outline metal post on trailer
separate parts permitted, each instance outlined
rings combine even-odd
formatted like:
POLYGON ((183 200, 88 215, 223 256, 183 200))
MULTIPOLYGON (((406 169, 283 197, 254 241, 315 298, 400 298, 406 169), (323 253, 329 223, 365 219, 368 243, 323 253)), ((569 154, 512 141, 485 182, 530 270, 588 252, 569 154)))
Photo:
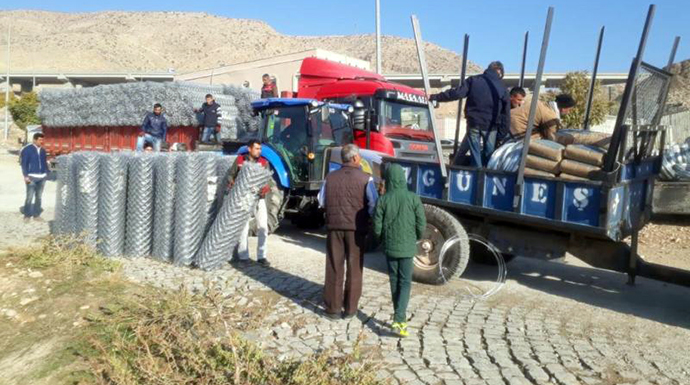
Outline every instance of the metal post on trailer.
POLYGON ((519 212, 521 207, 521 198, 524 192, 524 171, 536 113, 546 56, 548 48, 552 22, 553 20, 554 8, 549 6, 548 10, 542 42, 537 72, 534 84, 530 109, 523 145, 522 153, 515 188, 515 193, 513 203, 513 207, 514 211, 519 212))
POLYGON ((520 87, 524 87, 524 82, 526 63, 527 52, 529 36, 529 31, 525 32, 524 40, 522 58, 520 75, 518 85, 520 87))
POLYGON ((672 48, 667 65, 664 69, 667 71, 670 71, 672 65, 675 60, 675 58, 679 44, 680 40, 680 36, 675 36, 674 41, 672 48))
MULTIPOLYGON (((422 75, 426 96, 430 95, 430 87, 424 50, 419 23, 416 15, 412 15, 411 19, 418 56, 420 68, 422 75)), ((444 162, 443 152, 439 135, 436 126, 434 108, 431 102, 427 99, 430 116, 430 122, 435 141, 438 160, 443 179, 447 179, 447 172, 444 162)), ((445 182, 447 185, 447 180, 445 182)))
MULTIPOLYGON (((454 137, 454 141, 453 152, 451 157, 452 161, 452 164, 455 164, 455 159, 457 155, 459 143, 459 134, 461 126, 462 114, 462 110, 463 100, 462 98, 458 100, 458 107, 456 123, 456 128, 454 137)), ((466 70, 468 59, 469 35, 465 33, 464 38, 462 60, 461 70, 458 87, 461 87, 465 80, 466 74, 466 70)))
POLYGON ((589 130, 591 111, 595 89, 597 75, 598 71, 600 56, 603 40, 605 30, 605 26, 602 26, 600 30, 593 68, 586 107, 584 119, 583 130, 589 130))
POLYGON ((655 5, 651 4, 649 9, 636 55, 632 62, 621 103, 620 108, 614 128, 609 148, 606 155, 603 170, 609 173, 613 171, 616 164, 617 155, 625 129, 624 125, 625 121, 625 113, 631 101, 638 71, 641 64, 646 46, 648 36, 655 10, 655 5))

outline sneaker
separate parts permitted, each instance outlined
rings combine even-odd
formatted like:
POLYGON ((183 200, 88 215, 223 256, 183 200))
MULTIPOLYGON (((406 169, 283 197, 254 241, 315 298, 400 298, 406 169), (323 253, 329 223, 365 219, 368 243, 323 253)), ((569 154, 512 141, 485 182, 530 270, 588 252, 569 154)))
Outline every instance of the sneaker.
POLYGON ((258 263, 266 267, 268 267, 270 266, 270 262, 265 258, 260 258, 262 259, 258 259, 257 262, 258 263))
POLYGON ((409 336, 409 333, 407 329, 407 323, 402 323, 394 322, 391 328, 393 333, 403 338, 409 336))

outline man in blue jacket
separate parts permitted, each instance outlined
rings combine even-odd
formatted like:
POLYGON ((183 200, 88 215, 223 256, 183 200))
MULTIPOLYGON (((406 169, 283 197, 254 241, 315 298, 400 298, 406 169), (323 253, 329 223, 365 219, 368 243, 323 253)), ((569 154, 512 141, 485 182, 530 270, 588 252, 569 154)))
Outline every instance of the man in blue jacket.
POLYGON ((41 198, 48 171, 46 152, 43 146, 44 136, 41 132, 33 135, 33 143, 26 146, 20 151, 20 161, 25 184, 26 184, 26 197, 23 212, 26 221, 33 217, 38 221, 42 211, 41 204, 41 198))
POLYGON ((152 112, 147 113, 142 124, 141 130, 137 143, 137 151, 143 151, 145 142, 151 143, 154 147, 155 151, 160 151, 162 143, 165 141, 167 133, 167 121, 162 112, 162 106, 158 103, 156 103, 152 112))
POLYGON ((203 129, 201 143, 211 143, 211 137, 213 137, 215 142, 218 142, 217 133, 219 127, 219 120, 221 112, 219 104, 215 102, 215 100, 211 94, 206 94, 206 102, 199 108, 194 110, 195 113, 201 113, 203 116, 203 129))
POLYGON ((439 102, 447 102, 466 98, 465 113, 467 124, 467 134, 472 160, 474 166, 485 166, 498 143, 510 133, 510 98, 506 87, 502 80, 504 73, 504 68, 502 62, 496 61, 489 64, 483 74, 472 76, 466 79, 459 87, 455 87, 441 93, 430 95, 429 100, 439 102))

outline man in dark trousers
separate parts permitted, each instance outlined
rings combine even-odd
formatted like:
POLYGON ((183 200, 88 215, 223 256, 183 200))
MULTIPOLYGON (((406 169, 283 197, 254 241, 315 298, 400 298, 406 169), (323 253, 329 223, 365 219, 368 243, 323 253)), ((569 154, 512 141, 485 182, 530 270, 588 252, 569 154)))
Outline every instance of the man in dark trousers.
POLYGON ((32 218, 39 220, 42 209, 41 204, 41 199, 43 190, 48 173, 48 166, 47 162, 46 151, 43 147, 44 136, 41 132, 33 135, 33 143, 26 146, 20 151, 20 161, 26 189, 26 197, 23 211, 25 222, 32 218))
POLYGON ((269 74, 264 74, 262 77, 263 84, 261 90, 261 99, 269 98, 278 97, 278 92, 277 87, 275 83, 271 78, 269 74))
POLYGON ((211 143, 211 137, 213 137, 215 142, 217 142, 217 132, 219 128, 220 109, 220 105, 216 102, 211 94, 205 95, 206 101, 200 108, 194 110, 195 113, 203 113, 203 128, 201 142, 204 143, 211 143))
POLYGON ((365 250, 365 241, 370 219, 373 215, 378 197, 375 185, 372 177, 360 169, 361 159, 358 147, 350 143, 341 148, 342 168, 328 174, 318 195, 320 206, 325 208, 327 232, 327 252, 324 291, 325 314, 332 319, 340 318, 341 314, 345 318, 352 318, 357 312, 362 289, 363 258, 365 250), (345 279, 343 288, 343 275, 345 279))
POLYGON ((154 147, 155 151, 159 152, 164 141, 165 141, 168 127, 166 118, 163 116, 161 104, 156 103, 152 112, 147 113, 142 124, 141 130, 137 142, 137 151, 143 151, 145 142, 151 143, 154 147))
POLYGON ((510 98, 505 85, 502 80, 504 73, 504 68, 501 62, 495 61, 490 64, 483 74, 472 76, 466 79, 459 87, 455 87, 441 93, 430 95, 429 100, 439 102, 455 101, 466 97, 465 113, 467 124, 467 138, 474 166, 485 166, 495 149, 496 143, 501 141, 510 131, 510 98))

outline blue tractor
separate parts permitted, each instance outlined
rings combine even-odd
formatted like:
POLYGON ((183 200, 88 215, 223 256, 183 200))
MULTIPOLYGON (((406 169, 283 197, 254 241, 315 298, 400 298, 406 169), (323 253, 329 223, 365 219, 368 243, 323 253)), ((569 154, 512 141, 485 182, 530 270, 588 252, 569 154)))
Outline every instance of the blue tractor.
MULTIPOLYGON (((262 154, 270 163, 274 171, 274 176, 271 190, 266 199, 269 221, 269 231, 273 232, 279 225, 283 218, 287 217, 300 227, 321 227, 324 223, 323 211, 319 210, 317 196, 327 172, 340 168, 340 147, 353 142, 352 106, 300 98, 269 98, 258 100, 252 103, 253 112, 261 117, 261 123, 257 138, 262 142, 262 154)), ((363 151, 362 170, 374 174, 381 162, 381 157, 370 151, 363 151)), ((241 147, 237 154, 247 153, 247 147, 241 147)))

